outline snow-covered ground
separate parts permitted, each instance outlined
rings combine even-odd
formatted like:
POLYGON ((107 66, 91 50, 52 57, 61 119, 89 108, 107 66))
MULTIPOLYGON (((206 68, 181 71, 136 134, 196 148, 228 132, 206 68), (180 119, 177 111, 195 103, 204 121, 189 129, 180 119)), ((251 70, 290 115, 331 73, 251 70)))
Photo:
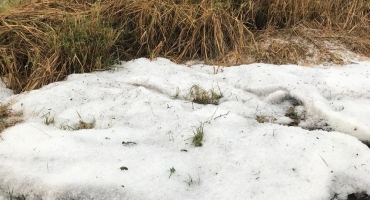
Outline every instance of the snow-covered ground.
POLYGON ((154 61, 139 59, 124 63, 110 71, 70 75, 65 81, 54 83, 28 93, 14 95, 2 85, 0 102, 14 101, 13 110, 24 112, 24 122, 5 130, 0 141, 0 199, 9 199, 9 193, 24 195, 29 199, 211 199, 269 199, 313 200, 346 199, 348 194, 356 192, 370 193, 370 149, 359 140, 370 141, 370 62, 359 62, 351 65, 330 67, 318 66, 312 68, 291 65, 281 66, 256 64, 225 68, 199 64, 191 66, 175 64, 165 59, 159 58, 154 61), (192 103, 190 88, 195 85, 224 94, 217 105, 192 103), (204 124, 203 147, 194 147, 191 139, 199 124, 204 124), (71 130, 76 124, 95 122, 95 129, 71 130), (298 126, 289 126, 294 120, 285 116, 290 108, 298 118, 298 126), (46 125, 53 117, 56 122, 46 125))

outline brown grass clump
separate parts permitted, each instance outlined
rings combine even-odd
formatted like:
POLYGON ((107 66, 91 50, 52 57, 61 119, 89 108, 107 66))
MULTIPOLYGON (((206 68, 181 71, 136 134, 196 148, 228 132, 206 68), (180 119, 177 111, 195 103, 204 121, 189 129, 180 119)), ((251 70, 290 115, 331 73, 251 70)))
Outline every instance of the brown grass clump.
MULTIPOLYGON (((17 124, 18 123, 22 122, 21 115, 22 117, 22 112, 16 112, 10 109, 10 104, 2 105, 0 103, 0 135, 2 131, 17 124)), ((1 134, 0 136, 1 138, 1 134)))
POLYGON ((299 61, 303 60, 308 53, 308 51, 302 47, 302 46, 297 43, 293 42, 288 42, 276 40, 272 40, 269 44, 259 45, 258 44, 255 48, 256 54, 256 60, 259 62, 278 64, 284 64, 289 63, 298 64, 299 61))
POLYGON ((46 84, 63 79, 67 75, 73 73, 81 73, 104 69, 112 63, 112 54, 111 50, 116 40, 120 34, 120 31, 114 29, 103 22, 99 13, 101 9, 98 4, 89 7, 85 5, 61 1, 32 3, 32 2, 21 4, 17 9, 4 11, 0 15, 2 19, 0 23, 0 63, 2 79, 9 87, 17 92, 38 88, 46 84))
POLYGON ((254 1, 236 0, 79 0, 62 0, 58 1, 42 0, 29 0, 15 1, 3 0, 0 6, 0 76, 7 86, 17 92, 31 90, 52 82, 64 79, 68 74, 89 72, 106 69, 117 60, 124 60, 142 57, 155 58, 159 56, 168 58, 179 63, 191 59, 200 59, 207 63, 224 65, 263 62, 279 64, 298 63, 302 60, 321 62, 343 63, 342 58, 323 43, 330 42, 343 44, 349 50, 366 56, 370 55, 370 3, 366 0, 258 0, 254 1))
POLYGON ((215 89, 210 89, 212 90, 206 91, 205 89, 198 85, 193 85, 190 89, 190 96, 193 102, 200 104, 212 104, 217 105, 219 101, 219 99, 223 97, 223 95, 218 87, 218 92, 215 91, 215 89))
POLYGON ((153 58, 160 56, 168 57, 178 62, 190 59, 201 59, 207 61, 222 56, 230 50, 241 51, 245 52, 248 45, 253 39, 253 34, 245 25, 243 20, 238 19, 238 15, 242 16, 242 9, 235 10, 227 3, 221 3, 221 1, 183 1, 161 0, 132 1, 123 0, 119 1, 108 1, 104 13, 112 21, 114 26, 121 27, 125 30, 130 30, 124 37, 123 44, 119 43, 129 48, 124 53, 134 57, 143 56, 153 58))

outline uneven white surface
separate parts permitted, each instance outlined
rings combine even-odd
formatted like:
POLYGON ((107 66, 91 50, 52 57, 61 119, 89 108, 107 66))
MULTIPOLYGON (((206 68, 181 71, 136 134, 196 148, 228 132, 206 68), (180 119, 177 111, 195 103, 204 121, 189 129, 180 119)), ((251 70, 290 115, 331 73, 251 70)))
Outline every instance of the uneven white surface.
POLYGON ((113 71, 71 75, 65 81, 54 83, 29 93, 14 95, 2 85, 0 101, 17 100, 12 109, 24 112, 24 122, 4 131, 0 143, 0 199, 8 199, 11 191, 16 195, 27 195, 27 199, 257 199, 327 200, 335 197, 345 200, 348 194, 356 192, 370 193, 370 149, 359 140, 370 141, 370 62, 365 62, 339 67, 322 67, 278 66, 258 64, 224 68, 216 75, 212 66, 196 65, 191 67, 176 64, 160 58, 154 61, 139 59, 124 63, 113 71), (202 105, 190 102, 189 90, 195 83, 207 90, 220 88, 224 96, 217 105, 202 105), (282 126, 293 121, 284 115, 294 102, 301 103, 296 108, 298 113, 306 113, 306 119, 296 127, 282 126), (194 147, 191 143, 192 132, 200 123, 205 121, 203 147, 194 147), (71 125, 79 123, 81 117, 84 122, 96 121, 95 129, 72 131, 58 129, 62 125, 71 125), (267 116, 273 123, 257 123, 256 116, 267 116), (329 127, 335 131, 328 132, 319 130, 310 131, 302 128, 329 127), (46 116, 55 118, 55 123, 48 125, 44 123, 46 116), (177 171, 169 178, 171 166, 177 171), (124 146, 122 141, 138 143, 124 146), (123 165, 129 170, 119 170, 123 165), (173 98, 178 90, 178 98, 173 98))

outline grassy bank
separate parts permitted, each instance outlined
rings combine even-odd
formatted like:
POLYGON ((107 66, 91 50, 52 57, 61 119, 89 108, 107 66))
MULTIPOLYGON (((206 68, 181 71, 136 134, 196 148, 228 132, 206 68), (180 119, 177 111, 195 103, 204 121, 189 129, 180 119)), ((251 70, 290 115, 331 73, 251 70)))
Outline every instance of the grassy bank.
POLYGON ((182 62, 191 59, 198 59, 212 64, 231 65, 255 62, 263 62, 279 64, 296 63, 303 61, 341 63, 342 57, 330 49, 330 44, 342 46, 351 51, 368 56, 370 52, 370 2, 363 0, 258 0, 253 1, 237 0, 103 0, 76 0, 42 1, 24 0, 15 1, 3 0, 0 7, 0 73, 7 86, 17 92, 35 89, 51 82, 61 80, 71 73, 81 73, 107 69, 112 64, 119 60, 125 60, 141 57, 155 58, 159 56, 168 58, 176 62, 182 62))

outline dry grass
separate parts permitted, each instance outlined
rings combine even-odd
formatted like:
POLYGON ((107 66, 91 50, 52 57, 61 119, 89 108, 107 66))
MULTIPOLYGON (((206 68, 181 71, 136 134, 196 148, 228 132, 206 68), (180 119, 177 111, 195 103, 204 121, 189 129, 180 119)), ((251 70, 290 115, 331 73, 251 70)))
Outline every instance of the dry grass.
POLYGON ((328 41, 342 44, 352 51, 369 57, 370 51, 370 2, 365 0, 258 0, 254 1, 236 0, 103 0, 62 0, 58 1, 40 0, 22 0, 16 1, 4 0, 0 5, 0 75, 7 86, 17 92, 31 90, 52 82, 64 79, 69 74, 104 70, 117 60, 124 60, 141 57, 155 58, 159 56, 168 58, 179 63, 191 59, 200 59, 207 63, 227 65, 255 62, 263 62, 280 64, 297 63, 303 60, 310 60, 318 55, 317 62, 343 63, 342 58, 322 43, 328 41), (309 53, 307 49, 315 49, 309 53))
POLYGON ((257 122, 262 123, 272 123, 276 121, 276 118, 267 116, 256 116, 256 118, 257 122))
MULTIPOLYGON (((16 112, 10 109, 10 104, 1 105, 0 103, 0 135, 2 131, 17 124, 18 123, 22 122, 22 112, 16 112)), ((0 136, 1 138, 1 134, 0 136)))
POLYGON ((103 69, 110 64, 111 55, 110 51, 120 33, 104 23, 99 15, 99 5, 91 6, 88 10, 87 6, 60 1, 55 2, 27 3, 21 4, 20 8, 12 10, 8 10, 0 14, 2 19, 0 27, 0 63, 2 78, 8 86, 17 92, 38 88, 46 84, 63 79, 67 74, 89 72, 103 69))
POLYGON ((89 122, 84 121, 82 118, 79 113, 77 113, 79 117, 79 122, 76 124, 69 126, 71 125, 65 124, 66 123, 61 124, 59 128, 62 130, 70 130, 75 131, 85 129, 91 129, 95 128, 96 122, 96 120, 94 119, 89 122))
POLYGON ((217 105, 219 101, 219 99, 223 97, 223 95, 219 87, 217 92, 214 88, 213 90, 213 88, 208 91, 198 85, 193 85, 190 89, 190 98, 193 100, 191 101, 200 104, 212 104, 217 105))

